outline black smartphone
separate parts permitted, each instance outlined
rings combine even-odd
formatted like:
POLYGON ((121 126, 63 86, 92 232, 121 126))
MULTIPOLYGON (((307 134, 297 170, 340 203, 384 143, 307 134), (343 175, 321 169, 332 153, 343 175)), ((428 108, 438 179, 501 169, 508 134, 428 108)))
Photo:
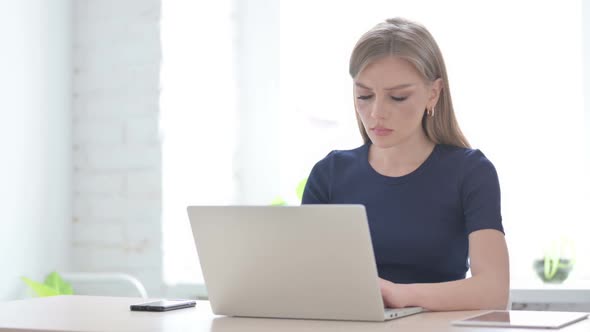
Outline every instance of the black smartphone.
POLYGON ((195 300, 160 300, 158 301, 150 302, 138 304, 134 304, 130 306, 130 310, 135 311, 155 311, 160 312, 178 309, 193 307, 197 304, 195 300))

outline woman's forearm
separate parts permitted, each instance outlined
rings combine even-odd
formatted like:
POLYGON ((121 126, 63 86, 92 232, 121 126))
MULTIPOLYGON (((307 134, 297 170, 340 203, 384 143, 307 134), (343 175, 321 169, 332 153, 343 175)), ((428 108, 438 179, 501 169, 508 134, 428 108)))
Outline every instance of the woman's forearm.
POLYGON ((466 279, 455 281, 439 283, 419 284, 392 284, 392 296, 396 298, 396 293, 401 297, 400 299, 404 306, 419 306, 432 311, 470 310, 485 309, 506 309, 508 304, 509 290, 509 282, 508 278, 501 276, 493 276, 480 275, 466 279))
POLYGON ((448 282, 424 284, 388 284, 391 291, 389 295, 392 302, 403 306, 420 306, 433 311, 458 310, 496 309, 506 309, 508 302, 510 284, 509 261, 508 252, 503 233, 493 229, 484 229, 470 233, 469 238, 470 244, 469 248, 470 264, 472 274, 471 278, 448 282), (399 296, 400 303, 396 303, 396 296, 399 296))

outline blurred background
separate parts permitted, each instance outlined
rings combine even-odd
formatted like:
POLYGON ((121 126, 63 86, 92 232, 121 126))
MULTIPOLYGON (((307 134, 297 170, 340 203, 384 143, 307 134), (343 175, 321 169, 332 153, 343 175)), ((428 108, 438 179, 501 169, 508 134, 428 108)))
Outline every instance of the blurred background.
POLYGON ((423 23, 436 39, 445 58, 457 117, 466 137, 496 165, 502 190, 502 210, 511 259, 512 284, 515 289, 575 288, 590 291, 590 196, 588 171, 590 164, 590 3, 579 0, 418 1, 251 0, 183 1, 173 0, 0 0, 0 151, 0 301, 33 296, 21 276, 41 281, 54 270, 73 284, 74 292, 121 296, 180 297, 207 297, 186 213, 186 205, 211 204, 269 204, 278 197, 288 204, 300 204, 294 190, 318 160, 334 149, 350 149, 362 144, 355 122, 348 62, 354 43, 364 32, 388 17, 400 16, 423 23), (556 253, 575 265, 565 281, 558 286, 545 286, 533 267, 534 261, 556 253))

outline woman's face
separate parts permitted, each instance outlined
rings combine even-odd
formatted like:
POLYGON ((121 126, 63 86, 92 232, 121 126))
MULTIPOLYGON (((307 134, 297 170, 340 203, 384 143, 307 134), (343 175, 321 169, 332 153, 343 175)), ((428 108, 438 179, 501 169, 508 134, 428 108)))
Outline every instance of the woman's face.
POLYGON ((393 147, 424 135, 421 123, 426 109, 431 109, 436 103, 440 89, 441 80, 437 79, 433 82, 425 82, 421 75, 410 62, 400 57, 388 56, 374 61, 367 65, 357 76, 354 81, 355 108, 369 137, 374 145, 383 148, 393 147))

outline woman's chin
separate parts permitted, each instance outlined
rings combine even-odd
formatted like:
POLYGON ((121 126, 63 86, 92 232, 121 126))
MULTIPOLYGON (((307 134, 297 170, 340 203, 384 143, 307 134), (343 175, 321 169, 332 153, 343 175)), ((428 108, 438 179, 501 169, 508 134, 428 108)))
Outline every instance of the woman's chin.
POLYGON ((398 142, 396 140, 392 140, 391 138, 386 139, 382 137, 371 137, 371 141, 373 146, 380 148, 388 148, 396 146, 398 142))

